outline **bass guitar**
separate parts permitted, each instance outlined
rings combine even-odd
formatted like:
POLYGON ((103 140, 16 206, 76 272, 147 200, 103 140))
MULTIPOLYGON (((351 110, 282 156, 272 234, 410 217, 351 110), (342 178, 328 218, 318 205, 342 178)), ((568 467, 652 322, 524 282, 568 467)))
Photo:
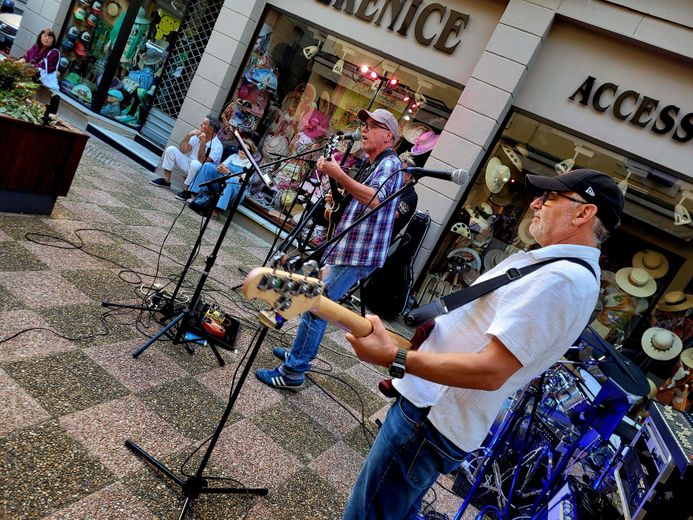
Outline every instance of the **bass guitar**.
MULTIPOLYGON (((350 196, 341 194, 338 183, 332 178, 328 176, 332 198, 332 203, 325 206, 324 217, 327 222, 326 237, 329 240, 333 235, 338 223, 348 204, 350 196)), ((340 136, 334 135, 329 138, 323 153, 324 157, 329 160, 335 152, 340 136)))

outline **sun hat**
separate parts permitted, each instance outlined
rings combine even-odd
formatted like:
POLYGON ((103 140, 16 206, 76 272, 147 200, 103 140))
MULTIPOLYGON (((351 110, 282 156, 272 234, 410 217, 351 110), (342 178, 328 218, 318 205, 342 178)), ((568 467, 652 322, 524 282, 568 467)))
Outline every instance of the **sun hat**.
POLYGON ((653 278, 658 279, 664 276, 669 271, 669 264, 667 258, 662 254, 656 251, 650 250, 641 250, 635 254, 632 260, 632 266, 647 270, 651 274, 653 278))
POLYGON ((606 174, 594 170, 584 169, 579 169, 553 177, 546 177, 538 175, 527 174, 526 179, 530 185, 538 189, 559 192, 576 192, 588 202, 597 206, 597 215, 608 231, 612 231, 617 228, 620 223, 621 215, 624 205, 624 195, 614 180, 606 174))
POLYGON ((282 135, 274 135, 268 137, 265 141, 262 148, 263 154, 270 160, 274 160, 272 156, 283 156, 287 154, 289 147, 288 139, 282 135))
POLYGON ((399 136, 399 126, 397 121, 391 112, 385 109, 379 108, 371 112, 363 109, 358 112, 357 116, 361 121, 366 122, 369 117, 375 121, 386 126, 389 131, 393 134, 393 140, 396 142, 399 136))
POLYGON ((681 363, 687 367, 693 369, 693 348, 689 348, 682 351, 680 357, 681 363))
POLYGON ((510 179, 511 175, 509 167, 501 163, 500 159, 496 157, 492 157, 488 163, 485 172, 485 181, 487 186, 491 193, 499 193, 510 179))
POLYGON ((693 307, 693 295, 686 294, 682 291, 671 291, 665 294, 661 300, 656 304, 656 308, 660 310, 671 312, 683 311, 693 307))
POLYGON ((328 123, 327 116, 322 112, 318 110, 311 110, 305 114, 302 120, 300 128, 301 132, 310 138, 315 139, 324 136, 328 128, 328 123))
POLYGON ((682 351, 682 340, 675 334, 668 329, 657 327, 651 327, 644 332, 641 339, 641 345, 645 353, 650 357, 656 360, 665 361, 673 359, 679 355, 682 351))
POLYGON ((648 297, 654 294, 657 288, 656 282, 649 272, 640 268, 629 267, 618 270, 615 277, 617 285, 624 291, 629 294, 638 297, 648 297))
POLYGON ((524 218, 520 223, 518 227, 518 235, 521 241, 525 244, 529 245, 533 245, 537 242, 530 232, 530 226, 532 222, 532 217, 528 218, 524 218))
POLYGON ((431 127, 423 123, 417 122, 412 121, 405 124, 402 129, 402 136, 408 143, 415 144, 416 140, 421 134, 432 131, 431 127))
POLYGON ((434 147, 440 136, 440 135, 431 130, 420 135, 416 140, 414 145, 411 150, 413 155, 420 155, 431 151, 434 147))

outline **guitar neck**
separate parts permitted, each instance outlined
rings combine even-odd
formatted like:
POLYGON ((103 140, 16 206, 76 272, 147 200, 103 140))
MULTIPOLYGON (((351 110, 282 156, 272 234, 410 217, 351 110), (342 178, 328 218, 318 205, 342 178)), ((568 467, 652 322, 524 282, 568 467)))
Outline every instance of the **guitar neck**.
MULTIPOLYGON (((354 312, 347 309, 326 297, 322 296, 318 298, 317 304, 311 310, 311 312, 343 329, 347 330, 357 337, 363 337, 369 335, 373 330, 372 324, 369 320, 354 312)), ((388 331, 391 338, 396 346, 407 350, 411 348, 411 343, 406 339, 394 332, 388 331)))

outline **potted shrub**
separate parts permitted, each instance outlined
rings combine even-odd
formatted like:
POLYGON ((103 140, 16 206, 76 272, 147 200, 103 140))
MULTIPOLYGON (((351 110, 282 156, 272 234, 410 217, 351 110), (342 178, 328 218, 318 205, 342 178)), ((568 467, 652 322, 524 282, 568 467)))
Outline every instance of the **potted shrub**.
POLYGON ((34 99, 38 86, 36 69, 32 66, 8 59, 0 60, 0 212, 12 212, 46 214, 51 214, 57 196, 66 196, 88 139, 87 134, 71 127, 54 116, 45 116, 46 108, 34 99))

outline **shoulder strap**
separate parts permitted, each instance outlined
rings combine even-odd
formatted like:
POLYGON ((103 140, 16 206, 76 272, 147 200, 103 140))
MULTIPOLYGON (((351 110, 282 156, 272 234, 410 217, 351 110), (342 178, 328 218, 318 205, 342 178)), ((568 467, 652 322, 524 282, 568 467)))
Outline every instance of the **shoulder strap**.
POLYGON ((510 268, 505 273, 477 284, 472 285, 412 311, 404 317, 405 323, 410 326, 416 326, 464 305, 500 287, 535 271, 545 265, 556 261, 565 260, 581 265, 589 270, 596 279, 596 274, 590 264, 584 260, 570 257, 560 257, 546 260, 520 268, 510 268))

